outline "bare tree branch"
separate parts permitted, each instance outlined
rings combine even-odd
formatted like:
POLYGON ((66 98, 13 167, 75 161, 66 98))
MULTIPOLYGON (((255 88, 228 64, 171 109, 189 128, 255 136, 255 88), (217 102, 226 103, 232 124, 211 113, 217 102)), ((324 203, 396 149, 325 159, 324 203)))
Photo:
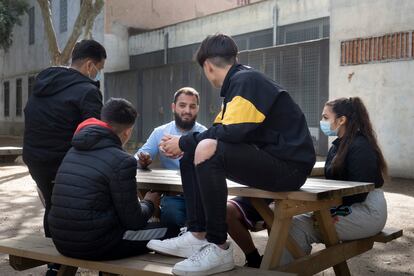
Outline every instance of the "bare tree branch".
POLYGON ((49 0, 37 0, 41 9, 49 46, 49 52, 51 56, 51 61, 52 65, 68 65, 72 51, 78 39, 81 35, 83 31, 91 37, 90 31, 91 32, 95 19, 101 11, 104 5, 104 0, 83 0, 80 10, 73 27, 72 31, 64 48, 63 51, 60 51, 57 40, 55 31, 53 27, 52 17, 49 0))
POLYGON ((71 33, 64 49, 62 52, 62 56, 61 59, 62 64, 68 64, 72 50, 77 41, 79 37, 82 33, 83 27, 88 17, 92 10, 92 0, 84 0, 81 7, 80 6, 80 11, 78 15, 71 33))
POLYGON ((50 4, 48 0, 37 0, 41 10, 43 19, 45 32, 47 36, 48 40, 49 52, 51 56, 51 64, 54 65, 59 65, 61 56, 60 50, 58 45, 57 40, 53 26, 50 4))
POLYGON ((104 5, 104 1, 102 0, 96 0, 93 7, 92 12, 88 18, 85 25, 84 30, 84 37, 88 39, 92 39, 92 31, 95 19, 98 16, 102 9, 104 5))

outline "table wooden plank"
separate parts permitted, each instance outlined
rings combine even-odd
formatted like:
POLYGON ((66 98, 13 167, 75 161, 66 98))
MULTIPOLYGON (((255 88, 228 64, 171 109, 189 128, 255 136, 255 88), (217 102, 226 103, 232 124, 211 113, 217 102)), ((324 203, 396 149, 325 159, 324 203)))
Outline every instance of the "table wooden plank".
POLYGON ((314 166, 311 173, 311 177, 324 176, 324 171, 325 161, 317 161, 314 166))
MULTIPOLYGON (((227 180, 228 191, 229 195, 263 198, 285 199, 304 200, 313 201, 325 199, 341 198, 345 196, 368 192, 375 188, 373 183, 354 182, 320 179, 308 178, 306 182, 299 191, 275 192, 270 192, 245 186, 234 182, 230 180, 227 180)), ((137 170, 137 184, 139 189, 155 190, 169 192, 167 191, 182 192, 181 182, 181 178, 178 171, 166 170, 158 169, 160 170, 145 171, 137 170)))

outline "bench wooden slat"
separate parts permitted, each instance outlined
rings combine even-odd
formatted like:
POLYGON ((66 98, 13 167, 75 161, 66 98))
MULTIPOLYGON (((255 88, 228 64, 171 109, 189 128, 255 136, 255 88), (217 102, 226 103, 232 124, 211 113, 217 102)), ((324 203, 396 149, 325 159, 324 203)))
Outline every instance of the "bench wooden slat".
POLYGON ((312 275, 331 267, 335 264, 340 264, 353 257, 363 253, 369 250, 373 247, 373 241, 369 238, 367 239, 354 241, 343 243, 338 244, 304 257, 300 259, 288 264, 284 266, 278 267, 278 270, 296 273, 300 275, 312 275))
MULTIPOLYGON (((166 256, 158 254, 147 254, 118 260, 106 261, 92 261, 76 259, 63 256, 57 251, 51 239, 38 236, 21 236, 0 240, 0 252, 10 255, 12 262, 18 260, 20 267, 25 269, 51 262, 66 265, 69 269, 79 267, 94 270, 103 271, 109 273, 127 275, 140 275, 144 276, 167 275, 172 275, 171 270, 174 264, 182 259, 175 257, 166 256)), ((266 271, 255 269, 240 267, 236 267, 236 269, 231 271, 222 273, 217 275, 251 276, 249 275, 263 276, 267 275, 282 276, 295 275, 289 273, 273 271, 266 271)))
POLYGON ((22 148, 20 147, 0 147, 0 163, 9 163, 14 162, 16 158, 20 155, 22 155, 22 148))
POLYGON ((22 148, 20 147, 0 147, 0 155, 21 155, 22 153, 22 148))
POLYGON ((390 228, 384 228, 381 232, 373 237, 372 236, 373 241, 382 243, 386 243, 398 238, 402 236, 403 235, 403 231, 402 229, 390 228))

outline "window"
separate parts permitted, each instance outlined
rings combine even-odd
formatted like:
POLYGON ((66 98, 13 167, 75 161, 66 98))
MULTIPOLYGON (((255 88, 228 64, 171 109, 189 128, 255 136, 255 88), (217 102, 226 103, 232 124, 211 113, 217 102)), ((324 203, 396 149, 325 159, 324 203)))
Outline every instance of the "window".
POLYGON ((4 84, 4 117, 9 117, 10 115, 10 85, 9 81, 5 81, 4 84))
POLYGON ((68 9, 68 4, 67 0, 60 0, 60 32, 62 33, 67 31, 67 27, 68 9))
POLYGON ((34 26, 35 24, 35 11, 34 7, 32 7, 28 10, 29 20, 29 45, 30 45, 34 44, 35 38, 34 26))
POLYGON ((35 78, 34 76, 30 76, 28 79, 28 98, 30 97, 33 91, 34 84, 35 78))
POLYGON ((22 115, 22 79, 17 79, 16 82, 16 115, 17 117, 21 117, 22 115))

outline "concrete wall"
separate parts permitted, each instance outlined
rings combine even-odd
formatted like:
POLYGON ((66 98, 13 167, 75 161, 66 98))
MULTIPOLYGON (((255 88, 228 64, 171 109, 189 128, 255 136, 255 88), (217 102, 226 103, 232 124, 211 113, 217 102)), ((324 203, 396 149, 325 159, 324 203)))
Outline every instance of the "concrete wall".
POLYGON ((323 17, 329 16, 329 0, 298 0, 294 1, 288 0, 268 0, 222 12, 169 26, 164 28, 130 37, 129 44, 129 55, 136 55, 164 49, 164 35, 168 33, 169 39, 168 44, 169 48, 178 47, 199 42, 201 42, 207 35, 222 32, 231 35, 235 35, 247 33, 265 29, 272 28, 274 24, 274 6, 279 9, 277 21, 279 25, 285 25, 323 17))
POLYGON ((414 148, 413 144, 414 136, 413 126, 414 116, 414 95, 413 91, 414 83, 413 73, 414 69, 414 60, 387 62, 381 62, 362 65, 348 66, 340 66, 340 41, 361 37, 366 37, 401 31, 412 31, 414 27, 414 0, 398 0, 394 1, 384 0, 336 0, 331 2, 330 33, 331 42, 330 47, 330 99, 341 97, 359 96, 363 99, 367 107, 385 157, 388 163, 391 176, 399 177, 414 178, 414 148))
MULTIPOLYGON (((192 0, 175 0, 173 3, 169 0, 142 0, 138 2, 135 0, 107 0, 105 3, 104 43, 107 50, 108 56, 105 67, 105 72, 110 72, 128 70, 129 66, 128 37, 131 30, 136 32, 154 29, 213 13, 233 8, 238 6, 238 0, 212 0, 208 1, 192 0)), ((256 2, 260 0, 253 0, 250 2, 256 2)))
MULTIPOLYGON (((169 25, 202 16, 236 7, 239 5, 237 0, 211 0, 207 1, 193 0, 140 0, 139 2, 135 0, 106 0, 106 7, 105 16, 107 20, 105 27, 105 33, 113 33, 111 24, 116 23, 124 26, 128 26, 140 30, 149 30, 169 25)), ((259 0, 250 0, 251 3, 261 1, 259 0)))
MULTIPOLYGON (((128 36, 128 28, 144 29, 160 27, 166 24, 170 24, 227 9, 237 6, 237 0, 215 0, 211 1, 189 0, 181 0, 175 1, 176 8, 171 8, 170 0, 145 0, 141 1, 131 0, 107 0, 103 10, 96 19, 92 33, 94 39, 102 43, 106 48, 108 57, 104 71, 108 72, 125 70, 129 69, 128 36)), ((50 65, 50 57, 40 9, 36 0, 28 0, 29 7, 35 7, 35 43, 30 46, 28 42, 29 32, 28 14, 21 16, 22 25, 14 27, 13 34, 14 43, 7 53, 0 49, 0 135, 20 135, 23 130, 23 116, 15 117, 15 89, 16 79, 22 78, 23 96, 22 102, 24 107, 27 101, 28 89, 28 77, 36 74, 50 65), (10 81, 10 116, 4 119, 4 100, 3 81, 10 81)), ((80 8, 80 0, 68 0, 68 24, 67 31, 60 33, 59 26, 60 0, 52 0, 52 15, 59 46, 63 48, 71 32, 80 8)), ((251 0, 255 2, 260 0, 251 0)))

